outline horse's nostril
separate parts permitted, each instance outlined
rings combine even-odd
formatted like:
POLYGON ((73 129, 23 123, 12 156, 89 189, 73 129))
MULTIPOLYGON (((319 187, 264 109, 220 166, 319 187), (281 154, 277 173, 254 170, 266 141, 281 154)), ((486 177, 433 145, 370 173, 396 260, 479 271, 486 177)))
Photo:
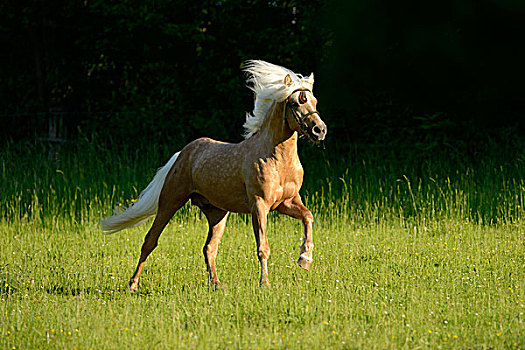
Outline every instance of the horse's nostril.
POLYGON ((319 126, 315 125, 312 130, 312 132, 316 135, 320 135, 322 132, 321 128, 319 126))

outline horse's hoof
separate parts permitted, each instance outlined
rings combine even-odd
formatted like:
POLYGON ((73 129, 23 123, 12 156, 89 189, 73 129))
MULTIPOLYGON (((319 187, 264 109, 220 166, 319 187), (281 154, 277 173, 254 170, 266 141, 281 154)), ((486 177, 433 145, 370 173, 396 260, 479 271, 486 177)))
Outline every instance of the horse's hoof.
POLYGON ((138 288, 138 282, 133 281, 133 279, 130 279, 127 284, 128 288, 131 293, 137 292, 138 288))
POLYGON ((270 286, 270 282, 267 280, 263 280, 265 281, 260 281, 260 284, 259 284, 261 288, 269 288, 270 286))
POLYGON ((299 266, 308 271, 309 271, 312 263, 312 259, 307 257, 301 256, 300 256, 298 260, 298 262, 299 266))
POLYGON ((210 282, 208 286, 209 289, 213 291, 217 291, 217 290, 225 288, 221 282, 217 281, 218 282, 210 282))

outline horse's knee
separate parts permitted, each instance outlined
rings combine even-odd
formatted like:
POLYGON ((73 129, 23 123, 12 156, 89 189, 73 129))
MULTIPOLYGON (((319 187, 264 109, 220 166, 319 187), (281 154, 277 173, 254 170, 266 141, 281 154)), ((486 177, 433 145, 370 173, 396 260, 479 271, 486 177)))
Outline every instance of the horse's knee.
POLYGON ((307 252, 311 252, 313 250, 314 246, 313 242, 309 241, 308 241, 304 243, 305 251, 307 252))

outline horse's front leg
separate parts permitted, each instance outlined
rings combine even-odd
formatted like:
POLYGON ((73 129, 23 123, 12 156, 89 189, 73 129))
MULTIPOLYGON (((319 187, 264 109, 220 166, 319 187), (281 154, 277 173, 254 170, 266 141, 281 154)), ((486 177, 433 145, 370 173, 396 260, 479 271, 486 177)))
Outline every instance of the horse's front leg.
POLYGON ((313 243, 312 230, 313 216, 309 209, 305 207, 299 194, 291 200, 283 202, 277 209, 279 213, 287 215, 302 221, 304 230, 304 238, 303 243, 300 249, 300 255, 297 263, 304 269, 309 270, 312 262, 312 253, 314 245, 313 243))
POLYGON ((257 247, 257 252, 261 267, 260 284, 262 286, 269 286, 270 284, 268 275, 267 262, 270 252, 266 231, 268 208, 265 202, 261 199, 256 199, 256 200, 252 207, 252 221, 257 247))

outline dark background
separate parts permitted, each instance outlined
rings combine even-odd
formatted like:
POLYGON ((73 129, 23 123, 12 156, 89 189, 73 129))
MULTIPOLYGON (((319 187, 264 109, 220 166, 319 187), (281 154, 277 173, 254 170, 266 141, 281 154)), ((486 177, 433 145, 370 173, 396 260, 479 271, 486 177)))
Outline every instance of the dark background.
POLYGON ((363 0, 357 1, 207 1, 180 0, 176 1, 28 1, 7 0, 0 2, 0 129, 3 142, 36 139, 61 142, 88 135, 102 144, 154 142, 174 142, 183 144, 203 135, 234 142, 240 141, 245 113, 253 108, 253 94, 245 88, 241 65, 245 59, 264 59, 306 75, 313 71, 316 77, 315 91, 322 116, 329 128, 327 144, 342 153, 356 143, 375 144, 403 148, 410 147, 426 151, 447 147, 473 147, 487 138, 521 137, 525 107, 525 2, 509 0, 459 0, 428 2, 363 0))

